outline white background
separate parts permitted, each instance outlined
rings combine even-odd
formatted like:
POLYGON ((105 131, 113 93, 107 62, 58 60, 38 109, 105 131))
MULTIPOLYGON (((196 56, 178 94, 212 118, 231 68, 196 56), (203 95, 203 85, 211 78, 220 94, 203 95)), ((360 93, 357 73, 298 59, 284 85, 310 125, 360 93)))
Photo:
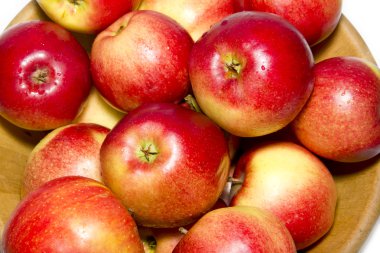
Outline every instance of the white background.
MULTIPOLYGON (((380 64, 380 4, 380 0, 343 0, 343 12, 346 16, 356 28, 364 39, 378 64, 380 64)), ((14 0, 8 1, 4 0, 0 0, 0 31, 4 30, 9 22, 29 0, 14 0)), ((359 253, 374 253, 380 251, 380 219, 376 224, 372 232, 359 253)))

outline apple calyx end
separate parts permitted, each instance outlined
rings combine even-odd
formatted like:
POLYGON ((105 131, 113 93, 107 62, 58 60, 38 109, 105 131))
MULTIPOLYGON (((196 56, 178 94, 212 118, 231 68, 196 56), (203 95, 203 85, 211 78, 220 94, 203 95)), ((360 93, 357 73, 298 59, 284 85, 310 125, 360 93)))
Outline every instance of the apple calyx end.
POLYGON ((44 68, 40 69, 38 69, 34 71, 31 75, 31 80, 32 78, 33 83, 38 85, 46 83, 48 80, 49 73, 48 69, 44 68))
POLYGON ((244 67, 244 63, 235 55, 231 53, 228 53, 224 58, 224 69, 226 73, 227 78, 234 79, 235 79, 239 78, 244 67))
POLYGON ((143 236, 142 241, 144 246, 145 252, 149 253, 153 253, 156 252, 157 244, 157 242, 154 236, 150 235, 148 235, 144 237, 143 236))

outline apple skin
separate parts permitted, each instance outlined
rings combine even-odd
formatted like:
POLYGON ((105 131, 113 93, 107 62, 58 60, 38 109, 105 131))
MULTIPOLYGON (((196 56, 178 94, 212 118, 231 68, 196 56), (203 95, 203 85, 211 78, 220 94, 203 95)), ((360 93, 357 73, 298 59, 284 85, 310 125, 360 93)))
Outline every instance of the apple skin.
POLYGON ((204 115, 171 103, 147 103, 128 113, 109 133, 103 143, 100 152, 101 167, 104 182, 117 195, 132 214, 138 225, 149 227, 177 227, 189 224, 213 207, 221 194, 227 179, 230 162, 227 143, 222 130, 214 123, 204 115))
POLYGON ((94 84, 105 99, 116 108, 122 111, 129 111, 146 102, 180 102, 190 91, 190 84, 188 72, 188 63, 193 42, 188 32, 172 19, 163 14, 153 11, 133 11, 123 16, 106 29, 96 36, 91 52, 91 65, 94 84))
POLYGON ((234 207, 227 207, 213 210, 204 215, 199 221, 197 221, 176 246, 172 253, 187 252, 185 253, 208 252, 212 253, 227 252, 241 253, 252 252, 294 253, 296 252, 294 243, 289 232, 281 221, 271 213, 259 208, 251 207, 236 206, 234 207))
POLYGON ((364 59, 352 57, 334 57, 318 63, 315 67, 314 73, 315 77, 315 87, 309 101, 299 115, 291 125, 295 134, 302 144, 310 150, 320 156, 328 159, 343 162, 358 162, 370 159, 380 153, 380 70, 375 65, 364 59))
POLYGON ((241 6, 238 4, 236 0, 221 0, 199 1, 177 0, 178 1, 166 0, 142 0, 141 4, 139 7, 140 10, 154 10, 169 16, 175 20, 185 28, 190 34, 194 41, 197 41, 205 32, 209 30, 212 25, 229 15, 242 10, 241 6))
POLYGON ((167 253, 172 252, 175 247, 182 238, 184 234, 180 232, 179 228, 155 228, 139 227, 140 238, 142 239, 145 253, 167 253))
POLYGON ((124 14, 133 10, 140 4, 140 0, 90 0, 86 1, 80 0, 36 0, 39 5, 46 15, 56 23, 71 31, 88 34, 94 34, 98 33, 106 28, 124 14))
POLYGON ((215 25, 199 40, 194 44, 189 65, 190 77, 194 94, 202 111, 221 127, 234 135, 242 137, 252 137, 264 135, 274 132, 284 127, 293 120, 302 108, 311 93, 313 87, 312 70, 314 63, 313 56, 309 46, 302 36, 295 28, 282 18, 270 13, 250 12, 241 12, 231 15, 215 25))
POLYGON ((293 238, 297 249, 303 249, 315 242, 328 232, 332 225, 334 220, 337 197, 337 192, 335 183, 331 174, 322 162, 312 153, 300 145, 290 142, 284 142, 280 141, 263 143, 253 147, 241 157, 235 169, 234 178, 244 178, 243 183, 232 198, 230 206, 255 206, 270 211, 283 221, 293 238))
POLYGON ((286 19, 300 31, 308 42, 310 46, 314 46, 328 37, 335 29, 340 19, 342 11, 342 0, 290 0, 286 1, 280 0, 244 0, 245 10, 250 10, 274 13, 286 19))
POLYGON ((3 234, 2 245, 3 252, 95 252, 144 252, 136 224, 131 216, 125 208, 109 189, 99 182, 88 178, 77 176, 69 176, 55 179, 50 181, 31 193, 19 203, 7 223, 3 234))
POLYGON ((107 134, 109 133, 110 129, 96 124, 88 123, 80 123, 69 125, 55 129, 43 138, 34 148, 30 154, 24 170, 24 175, 21 195, 24 196, 39 187, 46 182, 59 177, 74 175, 87 177, 102 182, 100 163, 100 158, 99 154, 101 145, 107 134))
POLYGON ((70 123, 79 115, 91 89, 90 60, 85 50, 70 33, 60 26, 48 21, 29 21, 9 27, 0 37, 0 54, 2 58, 0 65, 0 115, 15 125, 19 127, 31 130, 50 130, 70 123))
MULTIPOLYGON (((166 228, 156 228, 138 227, 140 236, 143 242, 145 253, 171 253, 176 246, 186 233, 191 227, 195 223, 192 223, 184 227, 166 228)), ((221 199, 219 198, 211 210, 227 207, 226 203, 221 199)))

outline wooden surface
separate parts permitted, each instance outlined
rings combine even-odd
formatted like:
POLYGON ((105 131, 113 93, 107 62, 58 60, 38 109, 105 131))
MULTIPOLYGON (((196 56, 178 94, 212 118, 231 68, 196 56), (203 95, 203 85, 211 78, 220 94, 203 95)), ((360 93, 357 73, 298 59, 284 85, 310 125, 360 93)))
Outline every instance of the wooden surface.
MULTIPOLYGON (((327 162, 325 163, 332 172, 338 188, 338 200, 335 223, 333 227, 328 234, 317 243, 302 252, 343 252, 357 252, 370 231, 380 212, 380 157, 378 156, 368 161, 354 164, 327 162)), ((16 127, 0 117, 0 232, 2 232, 4 225, 20 199, 20 184, 22 179, 23 169, 30 151, 47 132, 31 132, 16 127)), ((353 56, 362 57, 374 62, 372 55, 358 33, 346 18, 342 17, 339 25, 334 33, 324 42, 312 49, 317 62, 321 60, 335 56, 353 56)), ((83 113, 77 121, 97 123, 112 127, 123 114, 113 109, 104 102, 97 92, 93 89, 87 105, 83 113)), ((11 24, 34 19, 48 19, 33 0, 15 17, 11 24)), ((93 37, 75 34, 77 38, 89 51, 93 37)))

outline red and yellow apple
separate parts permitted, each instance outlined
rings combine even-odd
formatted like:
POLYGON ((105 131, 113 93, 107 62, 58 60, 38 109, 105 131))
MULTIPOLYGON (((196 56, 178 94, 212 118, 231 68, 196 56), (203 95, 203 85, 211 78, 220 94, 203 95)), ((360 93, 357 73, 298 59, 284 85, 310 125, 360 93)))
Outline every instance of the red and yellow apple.
POLYGON ((172 103, 147 103, 128 113, 109 133, 103 143, 100 152, 101 169, 104 182, 122 201, 132 214, 137 223, 142 226, 153 227, 177 227, 189 224, 211 209, 218 199, 222 192, 227 179, 230 162, 227 143, 223 131, 205 115, 172 103))
POLYGON ((37 3, 50 19, 71 31, 88 34, 98 33, 106 28, 123 15, 137 8, 140 3, 140 0, 85 0, 37 0, 37 3))
POLYGON ((65 252, 69 253, 76 252, 111 253, 128 252, 143 253, 144 251, 135 221, 122 204, 109 189, 99 182, 88 178, 76 176, 69 176, 55 179, 48 182, 24 198, 13 212, 5 227, 2 240, 2 251, 7 252, 65 252))
POLYGON ((27 163, 24 170, 24 176, 22 188, 22 196, 27 194, 36 189, 46 182, 59 177, 75 175, 87 177, 102 182, 99 152, 102 143, 109 131, 108 128, 96 124, 84 123, 79 123, 69 125, 55 129, 42 139, 34 148, 29 156, 27 163))
POLYGON ((109 27, 96 36, 91 52, 91 67, 95 86, 106 100, 116 108, 122 111, 129 111, 146 102, 179 102, 190 92, 190 85, 188 71, 188 63, 193 42, 187 31, 172 19, 163 14, 153 11, 135 11, 127 14, 116 21, 109 27))
POLYGON ((368 61, 361 58, 347 57, 334 57, 318 63, 315 67, 314 73, 315 79, 315 86, 312 94, 308 102, 292 124, 293 131, 302 144, 310 150, 318 155, 328 159, 343 162, 357 162, 367 160, 374 157, 380 153, 380 71, 378 67, 368 61))
MULTIPOLYGON (((164 228, 155 228, 139 227, 139 233, 145 249, 145 253, 171 253, 178 243, 191 227, 195 223, 193 223, 184 227, 164 228)), ((213 210, 219 208, 223 208, 227 206, 222 199, 218 199, 217 203, 210 209, 213 210)))
POLYGON ((170 0, 142 0, 141 4, 139 7, 140 10, 152 10, 157 11, 171 17, 184 27, 192 37, 194 41, 198 40, 205 32, 209 30, 212 25, 229 15, 242 10, 241 6, 238 5, 236 0, 211 0, 207 1, 185 0, 178 0, 174 1, 170 0))
POLYGON ((145 253, 168 253, 172 252, 175 247, 184 235, 179 228, 155 228, 139 227, 139 234, 144 246, 145 253))
POLYGON ((286 19, 300 31, 311 46, 312 46, 326 39, 335 29, 340 19, 342 11, 342 0, 279 0, 244 0, 245 10, 250 10, 274 13, 286 19))
POLYGON ((324 164, 312 153, 305 148, 297 144, 290 142, 265 142, 257 145, 253 147, 242 156, 239 160, 234 173, 234 178, 243 180, 242 184, 238 190, 232 190, 234 195, 231 202, 231 206, 255 206, 269 211, 278 217, 285 224, 293 238, 297 249, 302 249, 314 243, 329 231, 334 221, 337 198, 337 192, 334 180, 331 174, 324 164))
POLYGON ((244 206, 227 207, 213 210, 204 215, 200 220, 196 222, 179 242, 172 253, 191 253, 206 252, 210 253, 229 252, 239 253, 254 252, 289 253, 295 253, 296 249, 292 238, 289 232, 284 225, 279 219, 269 212, 259 208, 244 206))
POLYGON ((273 14, 256 12, 240 12, 231 15, 216 24, 199 40, 194 44, 189 63, 190 76, 193 92, 198 103, 203 112, 221 127, 234 135, 244 137, 251 137, 265 135, 276 131, 284 127, 293 120, 300 111, 310 95, 313 87, 312 70, 314 63, 310 48, 300 33, 290 24, 285 20, 273 14))
POLYGON ((47 21, 27 21, 8 28, 0 37, 0 53, 1 57, 0 66, 0 115, 17 126, 23 128, 31 130, 50 130, 71 123, 81 112, 83 106, 89 94, 91 86, 90 62, 86 51, 76 40, 73 35, 57 24, 47 21))

